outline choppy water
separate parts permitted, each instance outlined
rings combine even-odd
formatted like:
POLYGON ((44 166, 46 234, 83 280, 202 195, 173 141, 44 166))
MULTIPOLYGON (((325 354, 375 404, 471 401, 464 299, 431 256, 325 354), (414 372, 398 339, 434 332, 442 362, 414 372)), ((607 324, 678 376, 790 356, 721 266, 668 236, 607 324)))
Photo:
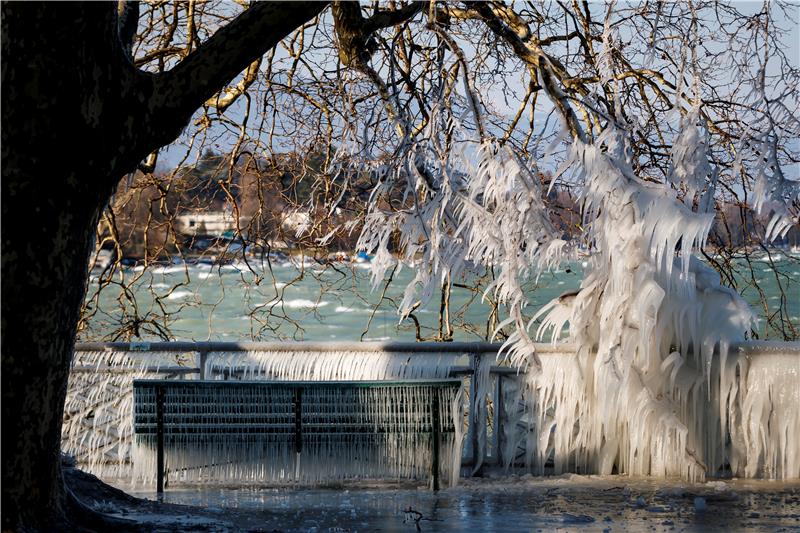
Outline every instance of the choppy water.
MULTIPOLYGON (((173 314, 167 323, 172 339, 233 341, 279 337, 312 340, 409 340, 415 339, 415 328, 411 319, 399 324, 396 309, 414 275, 410 268, 401 268, 384 292, 384 281, 372 292, 367 265, 359 264, 322 265, 309 261, 302 264, 284 260, 273 262, 271 272, 251 262, 249 266, 261 275, 261 279, 242 262, 224 266, 198 265, 155 266, 147 270, 124 269, 126 280, 141 276, 132 286, 140 319, 163 316, 162 308, 173 314)), ((783 296, 786 300, 786 311, 795 327, 800 327, 800 257, 773 254, 773 264, 765 260, 754 261, 752 274, 765 291, 763 298, 752 286, 750 271, 741 263, 735 278, 745 297, 762 317, 759 333, 761 337, 777 338, 775 331, 768 331, 764 317, 777 311, 783 296)), ((481 294, 464 288, 454 287, 449 301, 455 340, 475 340, 486 336, 490 307, 481 300, 481 294)), ((101 290, 96 313, 89 322, 89 328, 80 334, 80 340, 109 340, 124 318, 118 302, 122 292, 116 284, 101 290)), ((531 315, 542 305, 564 292, 579 287, 583 265, 576 263, 556 272, 544 274, 529 290, 531 315)), ((440 296, 435 294, 430 303, 415 313, 423 336, 438 335, 440 296)), ((87 298, 91 298, 97 288, 97 275, 93 273, 87 298)), ((156 334, 144 327, 139 329, 143 339, 156 339, 156 334)))

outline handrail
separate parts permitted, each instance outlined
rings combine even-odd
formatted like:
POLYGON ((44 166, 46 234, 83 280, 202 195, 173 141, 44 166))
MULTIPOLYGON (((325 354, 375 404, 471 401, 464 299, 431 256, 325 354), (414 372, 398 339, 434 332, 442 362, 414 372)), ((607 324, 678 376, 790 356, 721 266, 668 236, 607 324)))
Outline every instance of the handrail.
MULTIPOLYGON (((437 342, 377 341, 364 342, 336 341, 295 341, 281 342, 277 341, 257 342, 179 341, 160 341, 156 342, 77 342, 74 351, 122 351, 145 352, 230 352, 253 351, 322 352, 340 351, 371 352, 409 352, 432 353, 497 353, 503 344, 478 341, 437 342)), ((754 340, 731 344, 730 349, 750 354, 777 352, 800 352, 800 342, 768 341, 754 340)), ((535 344, 537 353, 571 353, 577 351, 577 345, 569 342, 539 343, 535 344)))
MULTIPOLYGON (((491 354, 496 354, 501 347, 501 343, 473 342, 346 342, 339 341, 317 342, 190 342, 173 342, 98 342, 76 343, 75 352, 100 352, 129 351, 140 356, 145 367, 135 369, 163 375, 186 376, 194 373, 201 380, 206 379, 206 362, 213 353, 230 353, 254 351, 269 352, 284 352, 298 356, 315 353, 356 352, 366 356, 390 353, 407 355, 438 354, 445 357, 469 357, 468 365, 456 364, 450 367, 450 377, 472 377, 481 366, 486 364, 494 383, 493 401, 500 405, 505 379, 512 379, 526 374, 526 369, 496 364, 491 354), (167 362, 163 366, 147 360, 147 356, 159 353, 194 353, 194 361, 185 366, 176 366, 167 362)), ((762 363, 769 365, 769 355, 788 354, 800 358, 800 342, 760 341, 749 341, 730 345, 730 353, 737 352, 755 360, 763 358, 762 363)), ((478 426, 483 427, 484 422, 479 419, 477 384, 476 380, 469 380, 469 403, 470 423, 466 440, 471 443, 473 465, 480 464, 481 459, 476 455, 478 447, 478 426)), ((549 354, 558 357, 575 357, 576 345, 568 342, 558 343, 539 343, 535 346, 538 354, 544 356, 549 354)), ((78 373, 95 372, 122 373, 131 372, 126 368, 109 368, 105 365, 76 364, 71 369, 78 373)), ((495 430, 494 437, 492 460, 500 462, 500 433, 495 430)), ((502 408, 494 407, 494 428, 501 427, 500 417, 502 408)), ((212 376, 219 372, 211 369, 212 376)))
POLYGON ((131 351, 170 352, 198 351, 209 352, 266 351, 319 352, 344 351, 371 352, 445 352, 476 353, 497 352, 502 345, 498 343, 478 342, 410 342, 396 341, 382 342, 300 341, 278 342, 274 341, 262 342, 190 342, 185 341, 165 342, 76 342, 75 351, 101 351, 108 350, 131 351))

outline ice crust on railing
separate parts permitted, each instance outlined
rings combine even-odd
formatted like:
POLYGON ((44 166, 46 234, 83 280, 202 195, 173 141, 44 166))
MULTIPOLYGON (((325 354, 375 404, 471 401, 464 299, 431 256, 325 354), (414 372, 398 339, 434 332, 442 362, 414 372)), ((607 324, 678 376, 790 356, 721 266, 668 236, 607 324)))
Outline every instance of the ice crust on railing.
MULTIPOLYGON (((579 290, 556 299, 530 319, 524 285, 571 255, 573 246, 561 240, 549 220, 536 159, 522 159, 508 146, 489 138, 477 139, 456 118, 430 122, 427 132, 414 140, 414 168, 426 171, 406 173, 400 164, 384 170, 383 189, 404 185, 409 208, 389 213, 373 202, 358 245, 376 253, 396 231, 401 237, 397 260, 387 254, 373 267, 376 284, 395 260, 414 267, 416 275, 400 306, 401 319, 416 305, 427 303, 446 281, 470 267, 483 274, 491 268, 496 278, 486 291, 508 308, 508 318, 498 326, 508 333, 500 358, 527 372, 527 407, 534 413, 563 405, 555 420, 544 416, 534 427, 539 433, 530 438, 530 465, 555 453, 560 470, 580 464, 589 471, 671 476, 699 480, 734 460, 750 466, 736 470, 777 477, 794 477, 793 451, 764 441, 747 453, 725 444, 735 432, 783 439, 764 416, 752 417, 745 432, 736 418, 750 414, 740 410, 749 361, 728 351, 731 344, 744 341, 755 321, 752 311, 736 292, 720 285, 718 274, 693 256, 703 248, 714 220, 712 202, 718 176, 708 157, 709 144, 700 109, 694 106, 680 119, 672 142, 670 171, 663 184, 636 175, 629 125, 610 118, 590 142, 586 134, 573 137, 550 185, 562 177, 579 191, 584 231, 582 238, 592 252, 579 290), (548 334, 555 340, 568 323, 570 340, 579 347, 569 387, 560 390, 549 384, 534 343, 548 334), (781 456, 769 461, 787 466, 765 468, 759 455, 768 448, 781 456), (445 151, 442 139, 449 136, 459 140, 445 151), (538 332, 529 329, 540 318, 538 332), (579 418, 593 422, 575 426, 579 418), (529 391, 546 391, 544 398, 529 391)), ((794 195, 795 182, 783 180, 779 191, 767 156, 763 191, 756 195, 773 214, 767 237, 783 234, 789 219, 778 205, 794 195)), ((542 158, 546 160, 559 144, 554 142, 542 158)))
POLYGON ((459 364, 465 365, 469 363, 467 355, 457 358, 450 354, 340 351, 334 350, 327 352, 298 350, 293 352, 273 351, 209 352, 206 362, 205 375, 212 379, 223 379, 227 376, 234 376, 243 379, 263 379, 297 381, 345 380, 431 379, 450 377, 451 368, 459 364))
MULTIPOLYGON (((301 408, 303 422, 301 454, 296 454, 294 436, 293 388, 235 387, 217 387, 199 391, 194 387, 168 388, 165 392, 165 466, 171 483, 304 484, 313 485, 355 479, 369 480, 430 479, 432 457, 432 400, 437 394, 440 407, 440 477, 451 486, 456 486, 460 470, 462 394, 460 387, 400 386, 365 388, 308 387, 303 389, 301 408), (256 426, 270 429, 265 433, 251 431, 256 426), (203 395, 203 401, 198 403, 198 394, 203 395)), ((133 453, 135 482, 153 484, 155 472, 155 434, 136 433, 133 453)), ((154 424, 155 388, 140 392, 138 418, 154 424)))
MULTIPOLYGON (((67 395, 62 436, 62 450, 75 456, 80 467, 99 476, 110 478, 131 478, 133 465, 140 473, 149 466, 136 465, 137 456, 133 453, 132 382, 140 378, 163 379, 164 375, 147 371, 173 365, 187 356, 182 353, 108 351, 76 352, 67 395)), ((301 351, 294 352, 281 351, 267 352, 210 352, 206 359, 205 374, 211 379, 230 379, 289 381, 380 380, 450 379, 452 367, 469 365, 470 354, 405 353, 338 351, 301 351)), ((463 406, 460 399, 458 403, 442 404, 442 413, 459 413, 455 436, 460 450, 463 430, 463 406)), ((461 453, 447 457, 449 471, 458 473, 461 462, 461 453)), ((485 421, 479 422, 481 449, 486 451, 485 421)), ((489 380, 483 379, 477 395, 483 399, 488 394, 489 380)), ((481 375, 487 377, 492 358, 486 356, 481 375)), ((174 455, 172 464, 181 464, 182 459, 174 455)), ((278 473, 273 472, 270 479, 279 479, 278 473)), ((339 467, 331 467, 346 469, 343 462, 339 467)))
POLYGON ((74 456, 78 465, 82 468, 97 475, 111 478, 130 476, 132 435, 131 413, 132 409, 132 380, 146 375, 143 363, 130 357, 126 352, 97 351, 93 352, 76 352, 72 367, 94 371, 71 372, 64 410, 61 443, 62 451, 74 456))
MULTIPOLYGON (((741 477, 796 479, 800 476, 800 373, 797 348, 780 344, 770 352, 756 354, 730 349, 723 364, 718 356, 713 357, 708 379, 675 349, 663 360, 659 369, 636 373, 637 383, 618 385, 618 396, 609 397, 593 390, 593 386, 613 378, 592 375, 595 354, 584 352, 582 359, 569 350, 540 354, 542 370, 505 378, 503 384, 503 411, 500 444, 505 467, 521 466, 536 474, 552 471, 547 465, 552 461, 555 472, 627 472, 654 475, 678 475, 688 478, 729 474, 741 477), (627 427, 618 433, 618 442, 607 438, 609 420, 627 427), (651 404, 654 390, 657 405, 670 409, 675 416, 666 417, 651 404), (627 423, 630 418, 644 418, 643 427, 627 423), (691 457, 676 453, 684 448, 691 457), (646 431, 652 425, 661 429, 646 431)), ((75 367, 92 368, 98 372, 74 372, 71 377, 64 423, 64 450, 77 457, 79 466, 100 476, 130 478, 132 453, 131 382, 135 377, 160 377, 145 372, 141 364, 122 352, 78 352, 75 367)), ((362 352, 349 355, 365 363, 361 367, 338 352, 260 352, 229 354, 211 353, 206 371, 222 377, 227 373, 257 380, 269 376, 276 380, 376 379, 437 378, 447 377, 452 366, 465 365, 467 356, 445 358, 437 354, 392 354, 395 363, 388 364, 384 354, 362 352), (370 366, 387 365, 386 371, 366 370, 370 366)), ((479 469, 486 453, 487 398, 493 381, 488 372, 495 359, 487 353, 481 357, 475 378, 478 389, 469 424, 477 426, 474 470, 479 469)), ((289 474, 263 472, 255 475, 277 480, 289 474)), ((463 405, 452 405, 463 421, 463 405)), ((161 354, 132 354, 148 360, 161 354)), ((233 481, 235 466, 229 465, 228 479, 233 481)), ((456 426, 460 443, 463 425, 456 426)), ((173 456, 172 465, 184 460, 173 456)), ((165 361, 175 356, 160 356, 165 361)))
POLYGON ((73 358, 64 411, 61 441, 62 451, 74 456, 79 467, 96 475, 109 479, 130 477, 132 462, 132 384, 134 379, 165 377, 157 372, 161 367, 184 366, 187 362, 186 352, 134 352, 110 350, 95 351, 76 351, 73 358))
MULTIPOLYGON (((320 352, 293 352, 289 357, 286 352, 251 351, 247 352, 211 352, 207 358, 205 375, 224 380, 226 376, 234 376, 240 379, 262 379, 296 381, 367 380, 442 379, 450 377, 453 367, 470 365, 470 354, 456 356, 452 354, 381 352, 346 352, 342 351, 320 352)), ((467 450, 469 455, 475 458, 475 471, 479 468, 487 450, 486 433, 487 413, 485 400, 490 391, 491 382, 489 371, 494 361, 493 357, 483 356, 480 361, 476 374, 472 379, 476 379, 476 411, 470 415, 470 423, 477 433, 477 450, 467 450)))
POLYGON ((634 475, 678 476, 693 480, 726 475, 751 478, 794 479, 800 478, 800 391, 800 373, 797 350, 753 357, 741 350, 729 352, 723 370, 720 359, 715 358, 711 373, 724 377, 712 381, 710 390, 697 371, 681 365, 678 352, 673 352, 664 366, 668 373, 671 393, 658 400, 669 404, 675 416, 665 415, 653 408, 642 380, 619 388, 618 396, 609 407, 598 406, 584 382, 581 360, 568 354, 541 354, 542 372, 513 379, 504 388, 504 466, 508 469, 521 466, 535 474, 574 472, 608 474, 616 470, 634 475), (629 426, 618 430, 619 441, 600 439, 609 420, 629 426), (625 410, 611 413, 623 400, 629 402, 625 410), (645 417, 643 425, 629 424, 630 419, 645 417), (692 453, 688 460, 682 452, 692 453), (646 431, 653 425, 658 431, 646 431), (650 448, 660 453, 646 453, 650 448))

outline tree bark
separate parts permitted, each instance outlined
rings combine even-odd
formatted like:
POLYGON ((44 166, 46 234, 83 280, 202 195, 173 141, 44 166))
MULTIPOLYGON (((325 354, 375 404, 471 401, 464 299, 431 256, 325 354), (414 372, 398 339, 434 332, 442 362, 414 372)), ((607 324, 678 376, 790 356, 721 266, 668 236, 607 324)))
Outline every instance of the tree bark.
POLYGON ((175 139, 198 106, 265 51, 325 7, 325 3, 257 4, 195 51, 173 71, 157 77, 135 69, 119 36, 116 3, 38 3, 6 2, 2 4, 2 306, 2 514, 3 530, 73 530, 80 524, 69 518, 60 467, 60 437, 63 409, 78 317, 87 279, 87 264, 97 220, 121 177, 155 149, 175 139))

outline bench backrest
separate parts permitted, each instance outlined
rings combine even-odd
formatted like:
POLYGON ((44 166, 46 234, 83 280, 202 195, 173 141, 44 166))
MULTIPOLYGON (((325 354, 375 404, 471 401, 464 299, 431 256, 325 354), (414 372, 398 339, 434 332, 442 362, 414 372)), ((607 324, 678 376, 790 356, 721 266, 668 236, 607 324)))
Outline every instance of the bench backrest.
MULTIPOLYGON (((457 391, 461 384, 461 379, 419 380, 401 382, 362 381, 332 382, 201 381, 134 380, 134 432, 139 435, 156 435, 158 389, 163 393, 163 423, 165 440, 175 436, 193 436, 199 439, 226 440, 256 435, 295 436, 299 414, 303 439, 323 436, 387 433, 429 433, 433 431, 433 399, 448 391, 457 391)), ((455 431, 452 416, 441 416, 439 429, 442 434, 455 431)), ((442 411, 449 404, 439 398, 442 411)))
POLYGON ((164 471, 185 481, 292 481, 361 478, 419 478, 432 472, 434 487, 438 488, 439 462, 453 484, 458 476, 461 453, 460 425, 463 420, 460 405, 462 380, 286 382, 262 381, 134 380, 134 471, 145 481, 156 471, 159 488, 164 471))

